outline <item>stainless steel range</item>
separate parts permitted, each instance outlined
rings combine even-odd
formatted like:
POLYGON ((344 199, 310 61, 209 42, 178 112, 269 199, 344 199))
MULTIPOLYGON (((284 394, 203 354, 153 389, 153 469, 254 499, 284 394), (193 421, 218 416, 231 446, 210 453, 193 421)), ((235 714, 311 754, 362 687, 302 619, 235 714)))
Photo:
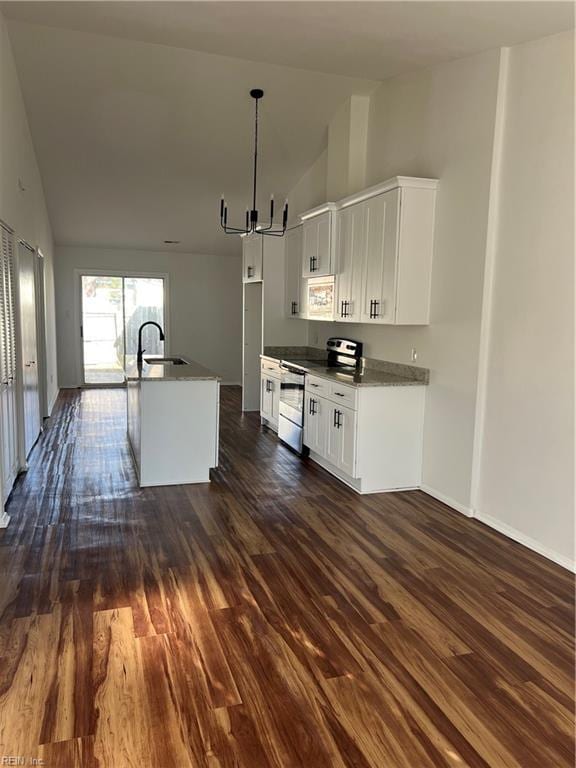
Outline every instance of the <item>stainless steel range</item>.
POLYGON ((325 360, 312 359, 308 360, 281 360, 281 366, 282 374, 281 379, 278 432, 279 438, 296 452, 302 454, 307 452, 303 443, 304 415, 305 376, 308 371, 317 372, 324 368, 338 368, 344 371, 355 372, 361 365, 363 346, 361 342, 337 337, 332 337, 327 340, 326 350, 327 355, 325 360))

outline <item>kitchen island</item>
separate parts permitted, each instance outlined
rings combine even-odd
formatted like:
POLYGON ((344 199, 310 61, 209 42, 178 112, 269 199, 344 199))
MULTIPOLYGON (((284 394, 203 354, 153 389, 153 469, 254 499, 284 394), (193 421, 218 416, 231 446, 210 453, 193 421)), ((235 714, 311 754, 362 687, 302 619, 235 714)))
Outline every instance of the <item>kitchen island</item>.
POLYGON ((127 389, 127 413, 128 437, 141 487, 210 482, 210 469, 218 465, 219 405, 220 377, 197 363, 181 358, 170 358, 183 361, 177 364, 148 358, 139 366, 135 360, 127 363, 125 374, 127 389))

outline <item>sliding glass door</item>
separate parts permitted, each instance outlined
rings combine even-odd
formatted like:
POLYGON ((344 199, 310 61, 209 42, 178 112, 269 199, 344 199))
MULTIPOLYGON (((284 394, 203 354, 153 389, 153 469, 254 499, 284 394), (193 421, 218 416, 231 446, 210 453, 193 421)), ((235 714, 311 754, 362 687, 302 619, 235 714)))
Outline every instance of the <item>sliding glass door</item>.
MULTIPOLYGON (((143 322, 154 321, 164 327, 164 279, 153 277, 92 275, 81 275, 83 376, 85 384, 96 385, 119 384, 124 382, 125 359, 136 355, 138 344, 138 331, 143 322)), ((164 343, 160 341, 157 328, 148 327, 143 330, 143 346, 149 355, 163 355, 164 343)))

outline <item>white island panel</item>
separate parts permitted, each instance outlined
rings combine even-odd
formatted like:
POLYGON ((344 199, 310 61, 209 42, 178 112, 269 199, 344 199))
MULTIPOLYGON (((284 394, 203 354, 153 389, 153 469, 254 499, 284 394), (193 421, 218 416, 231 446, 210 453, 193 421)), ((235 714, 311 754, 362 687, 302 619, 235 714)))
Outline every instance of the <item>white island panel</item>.
POLYGON ((142 382, 140 395, 141 435, 140 486, 146 486, 210 482, 209 470, 217 465, 219 394, 219 382, 212 380, 199 381, 142 382))

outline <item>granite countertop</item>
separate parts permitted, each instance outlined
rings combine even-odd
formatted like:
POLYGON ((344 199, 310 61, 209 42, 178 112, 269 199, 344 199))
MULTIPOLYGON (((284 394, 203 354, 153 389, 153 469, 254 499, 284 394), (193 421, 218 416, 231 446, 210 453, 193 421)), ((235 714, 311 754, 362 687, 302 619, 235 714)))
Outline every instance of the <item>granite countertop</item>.
POLYGON ((368 358, 363 358, 363 367, 355 373, 341 371, 337 368, 327 367, 326 355, 319 350, 314 350, 310 356, 306 348, 297 349, 300 355, 289 354, 295 352, 296 348, 273 348, 265 350, 265 354, 261 355, 262 358, 277 361, 284 360, 302 368, 308 373, 315 376, 343 384, 359 387, 398 386, 424 386, 428 384, 429 378, 429 370, 420 367, 368 358), (283 350, 288 354, 282 355, 283 350))
POLYGON ((189 381, 212 380, 221 380, 220 376, 203 366, 180 355, 169 355, 172 357, 181 357, 186 360, 186 364, 182 365, 143 362, 142 367, 138 367, 135 357, 131 357, 126 361, 125 374, 126 381, 150 381, 154 382, 167 381, 189 381))

